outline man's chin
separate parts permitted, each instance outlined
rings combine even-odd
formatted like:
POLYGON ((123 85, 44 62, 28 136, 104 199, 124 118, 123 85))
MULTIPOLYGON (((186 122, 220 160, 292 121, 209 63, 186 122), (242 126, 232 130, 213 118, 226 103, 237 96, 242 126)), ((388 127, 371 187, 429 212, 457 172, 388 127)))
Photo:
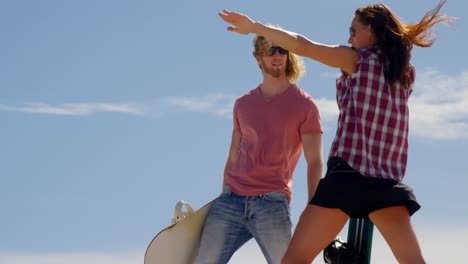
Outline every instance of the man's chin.
POLYGON ((282 73, 281 69, 271 69, 268 73, 273 77, 277 78, 281 76, 282 74, 282 73))

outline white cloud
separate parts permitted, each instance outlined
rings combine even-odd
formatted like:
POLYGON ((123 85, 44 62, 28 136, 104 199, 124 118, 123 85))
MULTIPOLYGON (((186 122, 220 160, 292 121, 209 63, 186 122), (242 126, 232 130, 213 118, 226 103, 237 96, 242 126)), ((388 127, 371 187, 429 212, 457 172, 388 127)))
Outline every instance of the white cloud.
POLYGON ((319 75, 320 78, 329 79, 335 79, 339 77, 340 77, 341 73, 340 71, 336 71, 336 69, 334 69, 331 71, 321 72, 319 75))
POLYGON ((326 122, 328 123, 332 122, 334 124, 336 123, 338 116, 339 113, 336 101, 334 100, 327 99, 323 98, 318 98, 320 99, 314 99, 319 109, 322 122, 326 122))
POLYGON ((152 102, 128 103, 70 103, 53 105, 41 102, 32 102, 24 103, 19 106, 0 104, 0 112, 17 112, 35 114, 67 115, 72 116, 92 115, 100 112, 129 114, 142 115, 160 115, 168 111, 180 111, 208 113, 227 118, 232 117, 232 108, 235 100, 235 96, 219 94, 210 94, 202 97, 172 97, 157 99, 152 102))
MULTIPOLYGON (((416 230, 427 263, 465 263, 468 258, 468 253, 466 249, 466 237, 468 237, 468 226, 415 226, 416 230)), ((115 264, 143 264, 144 249, 140 250, 129 250, 128 252, 114 253, 87 252, 61 253, 37 253, 33 254, 23 253, 10 253, 0 252, 0 263, 11 264, 115 264)), ((244 264, 248 263, 261 264, 266 263, 262 254, 257 244, 252 239, 238 251, 234 255, 229 264, 244 264)), ((374 233, 371 257, 372 256, 371 262, 381 264, 395 264, 397 263, 388 246, 375 228, 374 233)), ((322 254, 312 263, 317 264, 324 264, 322 254)))
POLYGON ((32 254, 24 253, 0 253, 0 263, 5 264, 139 264, 143 263, 143 256, 140 252, 131 250, 133 251, 122 253, 104 253, 98 252, 52 253, 36 253, 32 254))
POLYGON ((451 139, 468 138, 468 71, 463 72, 457 76, 447 76, 433 70, 428 70, 423 73, 418 75, 413 96, 410 102, 411 117, 410 130, 414 136, 438 139, 451 139))
MULTIPOLYGON (((444 75, 434 70, 426 70, 418 74, 413 95, 410 101, 410 132, 412 136, 435 139, 468 139, 468 70, 457 75, 451 76, 444 75)), ((201 97, 171 97, 157 99, 150 103, 146 102, 142 103, 73 103, 53 105, 44 103, 25 103, 20 106, 11 106, 0 104, 0 111, 22 112, 27 113, 65 115, 89 115, 101 112, 107 112, 144 115, 161 115, 166 112, 179 111, 206 113, 225 118, 232 118, 232 110, 233 104, 238 95, 216 94, 209 94, 201 97)), ((326 125, 335 126, 338 114, 338 110, 335 99, 315 98, 321 112, 322 122, 326 125)))
POLYGON ((211 94, 205 96, 196 98, 182 97, 175 97, 163 99, 162 102, 166 104, 169 107, 181 111, 198 112, 211 113, 221 117, 232 118, 232 110, 233 106, 236 96, 220 94, 211 94))
POLYGON ((37 114, 69 115, 75 116, 82 115, 89 115, 101 112, 126 113, 124 114, 141 114, 142 112, 137 105, 125 103, 126 104, 108 103, 71 103, 54 105, 43 103, 33 102, 35 103, 25 103, 20 106, 11 106, 0 104, 0 111, 15 112, 19 112, 37 114))

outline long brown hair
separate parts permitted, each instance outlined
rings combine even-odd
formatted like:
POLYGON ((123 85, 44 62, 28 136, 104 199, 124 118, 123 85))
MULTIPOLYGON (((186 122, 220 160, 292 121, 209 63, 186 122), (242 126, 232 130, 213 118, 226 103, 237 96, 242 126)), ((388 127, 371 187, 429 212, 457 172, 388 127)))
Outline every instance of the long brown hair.
POLYGON ((449 24, 453 18, 439 12, 447 0, 442 0, 435 8, 425 14, 419 22, 411 24, 406 24, 387 6, 383 4, 373 4, 357 9, 355 15, 359 17, 360 22, 366 25, 370 25, 376 38, 376 44, 381 51, 380 59, 384 67, 384 74, 387 81, 393 86, 398 82, 404 87, 407 87, 410 81, 410 74, 409 67, 411 52, 413 45, 421 47, 430 47, 436 41, 437 37, 431 29, 435 25, 440 23, 449 24))

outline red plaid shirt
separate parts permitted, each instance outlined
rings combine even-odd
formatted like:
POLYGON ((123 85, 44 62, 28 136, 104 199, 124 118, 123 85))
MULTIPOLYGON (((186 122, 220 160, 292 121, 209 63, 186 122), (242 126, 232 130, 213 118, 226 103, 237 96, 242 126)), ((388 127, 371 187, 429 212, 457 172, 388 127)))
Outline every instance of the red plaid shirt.
POLYGON ((361 59, 356 65, 355 72, 351 75, 342 74, 336 81, 337 93, 336 97, 340 113, 339 114, 337 132, 330 152, 330 156, 340 157, 347 161, 351 167, 364 176, 390 179, 401 181, 405 174, 407 162, 409 117, 408 100, 412 91, 415 77, 415 70, 411 65, 411 85, 405 89, 398 84, 393 88, 386 84, 382 65, 379 60, 378 55, 379 51, 374 47, 357 50, 361 59))

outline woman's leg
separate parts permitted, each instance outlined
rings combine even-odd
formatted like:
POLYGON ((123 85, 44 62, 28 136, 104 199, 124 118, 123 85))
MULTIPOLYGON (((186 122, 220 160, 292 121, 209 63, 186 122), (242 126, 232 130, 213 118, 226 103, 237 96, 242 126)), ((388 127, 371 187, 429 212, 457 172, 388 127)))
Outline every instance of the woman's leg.
POLYGON ((311 204, 309 204, 304 211, 301 216, 285 255, 282 260, 282 264, 294 264, 311 263, 316 256, 332 241, 341 230, 348 220, 349 216, 339 209, 326 208, 311 204))
POLYGON ((401 264, 422 264, 426 263, 423 258, 421 249, 411 223, 410 215, 406 206, 395 206, 377 210, 368 215, 369 217, 378 229, 390 247, 397 260, 401 264))

